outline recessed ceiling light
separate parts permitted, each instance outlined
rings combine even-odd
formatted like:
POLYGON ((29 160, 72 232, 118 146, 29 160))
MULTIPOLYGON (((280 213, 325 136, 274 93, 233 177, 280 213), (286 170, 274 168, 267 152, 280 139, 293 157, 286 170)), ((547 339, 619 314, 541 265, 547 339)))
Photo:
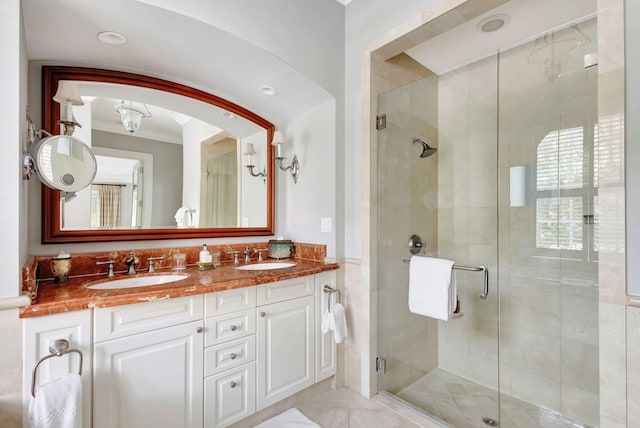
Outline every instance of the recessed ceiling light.
POLYGON ((98 33, 97 38, 102 42, 106 44, 115 45, 124 45, 127 41, 127 37, 120 33, 112 31, 105 31, 98 33))
POLYGON ((226 118, 228 119, 232 119, 236 117, 236 115, 228 111, 224 110, 221 114, 226 118))
POLYGON ((509 22, 510 16, 506 14, 496 14, 487 17, 482 20, 478 23, 477 27, 479 31, 487 33, 497 31, 503 27, 509 22))
POLYGON ((268 85, 263 85, 261 86, 260 87, 260 91, 264 94, 268 96, 275 96, 277 93, 276 89, 268 85))

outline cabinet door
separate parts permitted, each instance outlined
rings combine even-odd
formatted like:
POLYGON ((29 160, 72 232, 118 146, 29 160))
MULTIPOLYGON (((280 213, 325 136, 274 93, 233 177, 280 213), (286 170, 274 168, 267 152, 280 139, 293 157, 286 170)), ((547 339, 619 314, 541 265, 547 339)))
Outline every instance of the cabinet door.
POLYGON ((329 309, 329 302, 335 303, 338 298, 338 293, 333 293, 329 294, 322 291, 325 284, 336 290, 336 271, 319 273, 315 275, 316 299, 316 314, 315 318, 316 346, 316 383, 336 374, 337 369, 336 346, 332 330, 322 334, 321 328, 323 314, 329 309))
POLYGON ((255 363, 252 363, 208 377, 204 380, 205 396, 205 428, 220 428, 225 427, 250 415, 255 412, 255 363))
POLYGON ((202 320, 104 342, 95 345, 94 354, 95 359, 94 384, 94 427, 165 427, 169 428, 186 427, 201 427, 203 420, 202 412, 203 400, 202 384, 203 374, 203 347, 202 320))
MULTIPOLYGON (((39 359, 50 354, 49 347, 58 339, 66 339, 69 343, 69 349, 79 349, 83 355, 82 380, 83 398, 83 427, 91 427, 91 406, 92 388, 91 375, 92 371, 91 322, 91 309, 85 309, 71 312, 25 319, 23 325, 24 360, 23 369, 23 425, 28 428, 28 404, 31 398, 32 369, 39 359)), ((36 388, 43 384, 79 370, 79 357, 77 353, 70 353, 57 358, 50 358, 39 366, 36 375, 36 388)))
POLYGON ((257 312, 257 410, 260 410, 313 384, 314 380, 314 350, 315 346, 314 329, 314 295, 258 307, 257 312))

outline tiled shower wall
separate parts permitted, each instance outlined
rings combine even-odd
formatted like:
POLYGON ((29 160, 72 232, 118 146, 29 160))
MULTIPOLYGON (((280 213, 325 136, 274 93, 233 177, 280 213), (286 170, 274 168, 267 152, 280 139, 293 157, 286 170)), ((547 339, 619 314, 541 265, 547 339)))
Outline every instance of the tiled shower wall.
POLYGON ((437 231, 438 157, 420 158, 423 146, 411 144, 414 137, 422 139, 432 146, 437 146, 437 77, 432 75, 384 94, 378 98, 379 114, 386 114, 386 129, 378 131, 379 163, 378 196, 379 200, 378 261, 378 334, 379 354, 387 360, 387 374, 380 378, 380 389, 394 393, 418 379, 437 366, 437 351, 438 345, 437 324, 435 320, 409 313, 408 306, 409 265, 402 261, 411 255, 408 249, 409 236, 418 234, 427 246, 427 251, 437 251, 437 231))

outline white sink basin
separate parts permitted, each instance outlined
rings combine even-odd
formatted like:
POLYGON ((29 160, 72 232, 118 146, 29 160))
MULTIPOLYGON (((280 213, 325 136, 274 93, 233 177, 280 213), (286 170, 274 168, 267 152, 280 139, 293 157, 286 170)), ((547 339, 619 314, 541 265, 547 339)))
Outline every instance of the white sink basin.
POLYGON ((235 269, 240 270, 254 271, 258 270, 270 270, 287 268, 292 267, 296 265, 296 263, 288 262, 276 262, 272 263, 262 263, 245 265, 236 267, 235 269))
POLYGON ((86 287, 90 289, 116 289, 140 287, 150 286, 164 284, 182 280, 188 278, 188 275, 152 275, 148 276, 133 277, 114 280, 109 280, 92 284, 86 287))

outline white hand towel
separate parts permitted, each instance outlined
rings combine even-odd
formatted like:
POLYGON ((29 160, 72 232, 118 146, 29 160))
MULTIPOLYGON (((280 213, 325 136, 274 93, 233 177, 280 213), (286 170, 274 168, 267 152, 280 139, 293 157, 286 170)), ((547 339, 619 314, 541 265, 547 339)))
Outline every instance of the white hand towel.
POLYGON ((80 374, 72 373, 47 383, 41 386, 36 390, 35 397, 32 397, 29 406, 29 422, 32 428, 82 428, 82 387, 80 374))
POLYGON ((322 321, 321 328, 322 333, 326 333, 334 329, 335 323, 333 316, 329 310, 325 310, 322 321))
POLYGON ((337 344, 341 343, 348 335, 348 331, 346 319, 345 310, 343 306, 339 303, 336 303, 331 306, 331 315, 333 319, 333 327, 334 339, 337 344))
POLYGON ((419 256, 412 256, 410 264, 409 293, 409 310, 414 313, 446 321, 450 319, 456 304, 456 288, 455 275, 452 270, 454 262, 450 260, 419 256))
POLYGON ((291 408, 253 427, 256 428, 321 428, 321 426, 310 420, 296 408, 291 408))
POLYGON ((185 225, 185 213, 187 209, 188 208, 182 207, 180 207, 177 211, 174 217, 177 225, 179 227, 184 227, 185 225))

